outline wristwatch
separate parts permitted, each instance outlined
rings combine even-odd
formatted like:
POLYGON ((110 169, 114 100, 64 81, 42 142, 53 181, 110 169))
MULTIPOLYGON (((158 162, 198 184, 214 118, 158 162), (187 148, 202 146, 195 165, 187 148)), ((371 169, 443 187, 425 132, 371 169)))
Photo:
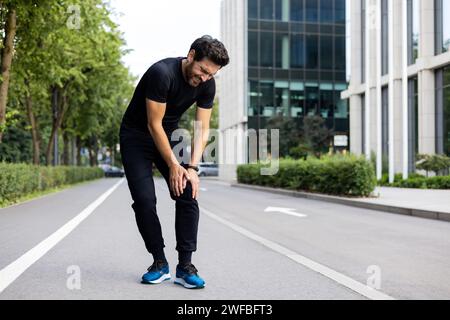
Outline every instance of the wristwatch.
POLYGON ((197 173, 199 170, 198 166, 194 166, 189 164, 183 164, 182 166, 186 169, 194 169, 197 173))

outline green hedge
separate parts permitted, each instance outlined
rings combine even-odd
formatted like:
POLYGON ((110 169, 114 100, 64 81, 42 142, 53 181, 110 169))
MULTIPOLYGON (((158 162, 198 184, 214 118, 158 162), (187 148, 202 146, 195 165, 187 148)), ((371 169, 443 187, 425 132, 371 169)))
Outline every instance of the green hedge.
POLYGON ((11 164, 0 162, 0 205, 8 203, 14 202, 20 198, 34 192, 42 191, 53 188, 99 178, 103 177, 104 173, 100 168, 84 167, 67 167, 63 166, 57 167, 53 167, 37 166, 25 164, 11 164))
POLYGON ((394 177, 394 181, 391 185, 388 181, 388 175, 384 174, 382 178, 378 183, 383 186, 387 186, 403 188, 409 188, 432 189, 450 189, 450 176, 442 176, 426 177, 422 175, 413 173, 405 180, 402 179, 402 174, 396 174, 394 177))
POLYGON ((374 169, 370 162, 363 158, 350 155, 344 156, 338 155, 336 156, 325 156, 320 159, 310 158, 306 160, 280 159, 279 170, 275 175, 260 175, 260 168, 269 166, 262 164, 251 164, 239 165, 237 169, 237 177, 239 183, 251 184, 272 187, 323 193, 335 195, 366 196, 370 194, 374 189, 376 185, 376 179, 374 169))

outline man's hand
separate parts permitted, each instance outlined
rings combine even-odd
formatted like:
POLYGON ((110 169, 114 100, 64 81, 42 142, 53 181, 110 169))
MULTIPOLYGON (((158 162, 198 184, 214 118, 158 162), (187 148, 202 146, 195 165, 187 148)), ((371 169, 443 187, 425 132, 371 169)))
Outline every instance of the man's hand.
POLYGON ((171 192, 172 191, 176 196, 180 196, 183 192, 187 182, 187 180, 190 180, 190 176, 187 170, 180 165, 178 164, 174 164, 169 167, 170 175, 169 179, 171 192))
POLYGON ((199 180, 197 172, 193 169, 189 168, 188 171, 188 173, 190 177, 189 181, 191 182, 192 190, 192 197, 195 199, 197 199, 199 191, 199 180))

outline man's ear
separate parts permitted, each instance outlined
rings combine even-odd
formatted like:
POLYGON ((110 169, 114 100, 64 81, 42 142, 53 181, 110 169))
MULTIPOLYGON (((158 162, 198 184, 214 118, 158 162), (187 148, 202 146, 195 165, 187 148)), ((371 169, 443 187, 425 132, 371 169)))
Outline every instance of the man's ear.
POLYGON ((195 54, 195 49, 193 49, 189 51, 187 58, 189 63, 190 63, 194 60, 195 54))

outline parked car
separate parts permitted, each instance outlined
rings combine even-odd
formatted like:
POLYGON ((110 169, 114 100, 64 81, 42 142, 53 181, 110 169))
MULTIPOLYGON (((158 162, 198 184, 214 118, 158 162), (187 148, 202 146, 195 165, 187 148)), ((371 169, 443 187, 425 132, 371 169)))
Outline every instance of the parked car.
POLYGON ((218 176, 218 166, 216 163, 210 162, 204 162, 198 164, 199 170, 198 175, 201 176, 218 176))
POLYGON ((104 171, 105 177, 124 177, 125 175, 124 171, 123 169, 118 167, 105 164, 99 165, 99 167, 104 171))

